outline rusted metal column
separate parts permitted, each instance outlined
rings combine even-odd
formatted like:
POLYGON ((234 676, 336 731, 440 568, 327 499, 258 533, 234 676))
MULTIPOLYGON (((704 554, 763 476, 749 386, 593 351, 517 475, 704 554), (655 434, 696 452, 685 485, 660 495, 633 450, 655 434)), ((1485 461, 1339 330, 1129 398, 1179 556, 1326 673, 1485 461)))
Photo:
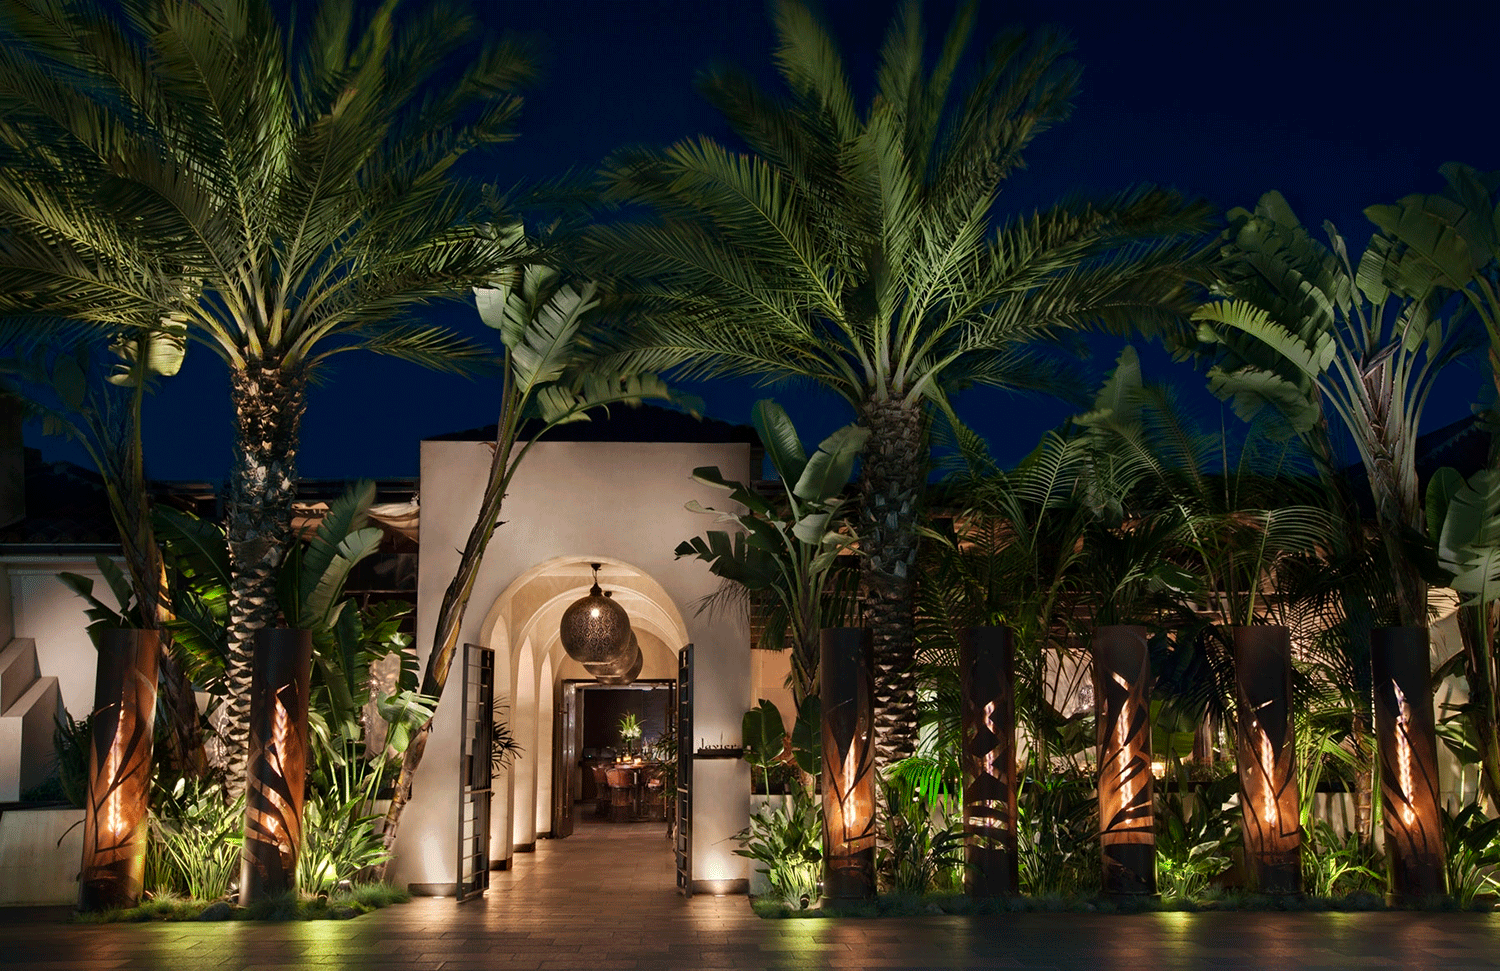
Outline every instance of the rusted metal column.
POLYGON ((1290 633, 1286 627, 1266 625, 1234 627, 1234 653, 1237 693, 1237 760, 1242 812, 1245 862, 1254 887, 1264 894, 1296 894, 1302 891, 1300 818, 1293 725, 1289 710, 1291 687, 1290 633))
POLYGON ((820 692, 822 711, 822 754, 824 829, 824 899, 832 902, 869 899, 875 895, 874 859, 876 839, 873 716, 873 637, 866 628, 832 628, 821 631, 820 692))
POLYGON ((296 866, 300 843, 308 759, 308 715, 312 632, 286 629, 264 629, 257 632, 254 645, 246 815, 240 885, 240 904, 297 890, 296 866))
POLYGON ((1092 644, 1099 768, 1098 788, 1104 893, 1112 896, 1156 894, 1155 847, 1151 761, 1151 731, 1149 697, 1150 667, 1146 628, 1132 625, 1114 625, 1096 628, 1092 644))
POLYGON ((1428 630, 1415 627, 1378 628, 1371 633, 1371 650, 1374 679, 1374 702, 1378 740, 1386 852, 1390 860, 1391 894, 1398 901, 1409 902, 1446 893, 1444 846, 1437 773, 1437 755, 1430 668, 1428 630))
POLYGON ((159 638, 156 630, 105 630, 99 639, 92 726, 83 855, 80 876, 80 908, 85 911, 134 907, 142 895, 147 834, 159 649, 159 638))
POLYGON ((963 629, 960 635, 961 651, 964 796, 965 889, 971 896, 988 897, 1019 894, 1017 843, 1017 801, 1013 631, 1004 626, 963 629))

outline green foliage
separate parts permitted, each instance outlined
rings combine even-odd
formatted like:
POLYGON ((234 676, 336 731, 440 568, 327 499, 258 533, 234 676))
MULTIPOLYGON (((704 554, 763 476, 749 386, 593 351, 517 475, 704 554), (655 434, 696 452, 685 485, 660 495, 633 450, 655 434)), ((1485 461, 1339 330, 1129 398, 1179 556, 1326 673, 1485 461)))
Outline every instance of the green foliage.
POLYGON ((908 759, 892 764, 881 784, 886 806, 882 844, 877 849, 877 867, 889 889, 899 893, 921 894, 935 889, 961 886, 964 849, 961 813, 947 813, 946 808, 961 806, 961 799, 947 794, 932 770, 936 765, 928 760, 908 759))
POLYGON ((1232 863, 1231 851, 1241 841, 1240 810, 1232 798, 1238 791, 1238 777, 1230 776, 1203 787, 1194 788, 1182 763, 1174 757, 1172 761, 1177 783, 1174 789, 1164 785, 1156 785, 1156 850, 1158 885, 1163 897, 1194 899, 1200 897, 1213 879, 1226 871, 1232 863))
POLYGON ((96 647, 101 632, 108 629, 132 629, 141 627, 140 610, 130 581, 111 557, 98 553, 95 557, 96 567, 104 578, 118 606, 113 608, 93 594, 94 584, 91 578, 68 572, 60 572, 57 577, 76 594, 89 604, 84 615, 91 621, 86 630, 96 647))
POLYGON ((165 625, 172 636, 172 651, 187 675, 211 694, 223 693, 221 684, 227 656, 230 577, 231 570, 225 533, 219 524, 164 505, 153 508, 153 525, 161 546, 172 615, 165 625))
POLYGON ((386 775, 383 756, 366 763, 358 746, 346 743, 341 751, 318 767, 309 783, 303 810, 303 843, 297 862, 297 884, 303 893, 327 893, 344 881, 353 881, 360 873, 385 861, 389 856, 379 827, 380 815, 373 812, 375 798, 386 775))
POLYGON ((244 796, 232 802, 226 801, 222 787, 206 781, 178 779, 170 790, 156 788, 149 820, 150 841, 148 845, 145 886, 154 892, 176 893, 197 900, 214 900, 227 896, 232 881, 238 880, 245 811, 244 796))
MULTIPOLYGON (((1364 214, 1397 243, 1384 271, 1387 282, 1410 290, 1434 286, 1462 295, 1484 327, 1489 338, 1491 367, 1500 361, 1500 172, 1481 172, 1466 164, 1449 162, 1439 169, 1447 183, 1442 193, 1409 195, 1394 205, 1369 206, 1364 214)), ((1500 388, 1500 371, 1492 375, 1500 388)))
POLYGON ((1304 887, 1308 893, 1322 897, 1340 897, 1358 893, 1383 895, 1385 888, 1384 860, 1376 849, 1364 844, 1356 833, 1341 834, 1326 820, 1315 819, 1305 828, 1302 858, 1304 887))
POLYGON ((60 711, 54 728, 53 737, 56 775, 65 798, 76 808, 85 808, 87 803, 87 790, 92 731, 92 716, 84 719, 73 719, 64 711, 60 711))
MULTIPOLYGON (((1313 239, 1278 192, 1263 196, 1253 212, 1234 210, 1216 294, 1224 299, 1204 305, 1194 314, 1204 346, 1217 345, 1218 358, 1210 373, 1210 386, 1245 418, 1269 407, 1295 432, 1326 436, 1325 408, 1331 411, 1353 438, 1375 498, 1376 517, 1396 591, 1400 623, 1417 626, 1425 621, 1425 589, 1407 545, 1407 536, 1421 533, 1421 506, 1414 454, 1423 408, 1443 368, 1473 348, 1473 334, 1445 312, 1443 294, 1426 280, 1397 272, 1399 246, 1387 236, 1374 235, 1355 264, 1342 237, 1327 224, 1328 246, 1313 239)), ((1324 455, 1326 472, 1332 476, 1331 456, 1324 455)))
POLYGON ((770 778, 773 765, 780 762, 787 745, 787 735, 780 712, 774 703, 766 699, 760 699, 758 705, 745 713, 742 720, 742 741, 745 759, 760 773, 759 790, 755 789, 756 781, 752 772, 752 791, 771 792, 770 778))
POLYGON ((682 542, 675 549, 677 557, 694 556, 710 564, 711 572, 751 594, 768 593, 773 602, 757 647, 779 650, 791 639, 793 689, 799 700, 816 694, 816 636, 824 626, 835 626, 847 611, 832 580, 840 557, 856 540, 841 516, 847 505, 844 491, 870 431, 850 424, 831 433, 809 457, 788 415, 770 399, 757 401, 751 416, 784 491, 784 502, 773 505, 744 483, 725 479, 717 466, 694 469, 695 480, 728 492, 730 501, 743 509, 720 510, 690 501, 688 509, 717 516, 717 521, 738 527, 733 533, 717 529, 682 542))
POLYGON ((792 753, 795 763, 802 772, 813 778, 818 778, 822 772, 821 700, 816 696, 809 696, 803 700, 799 707, 791 736, 792 753))
POLYGON ((767 876, 773 894, 789 907, 804 909, 817 899, 822 859, 822 804, 800 786, 794 786, 790 794, 780 800, 780 806, 774 798, 749 818, 749 826, 734 837, 740 846, 735 853, 764 865, 756 871, 767 876))
POLYGON ((504 697, 496 697, 493 706, 493 722, 491 730, 491 764, 492 774, 498 775, 513 762, 515 758, 523 752, 523 748, 513 734, 506 714, 510 708, 504 697))
POLYGON ((1442 806, 1446 872, 1448 892, 1462 908, 1468 909, 1480 894, 1492 893, 1500 887, 1500 879, 1496 876, 1500 868, 1500 818, 1490 819, 1477 803, 1469 803, 1456 813, 1442 806))
POLYGON ((1427 531, 1432 556, 1430 580, 1471 596, 1463 606, 1478 606, 1500 600, 1500 471, 1484 468, 1465 481, 1455 469, 1441 468, 1434 473, 1428 484, 1425 502, 1427 531))
MULTIPOLYGON (((409 891, 378 883, 364 883, 326 895, 311 898, 283 895, 249 908, 231 908, 221 916, 225 920, 340 920, 349 919, 390 905, 409 902, 411 898, 409 891)), ((75 913, 71 922, 86 924, 133 922, 201 921, 211 902, 163 893, 135 908, 75 913)))
POLYGON ((1056 772, 1033 761, 1028 766, 1018 800, 1019 820, 1018 849, 1020 876, 1023 892, 1034 897, 1062 894, 1083 894, 1097 890, 1101 876, 1101 864, 1098 845, 1098 805, 1093 780, 1085 771, 1074 768, 1056 772))

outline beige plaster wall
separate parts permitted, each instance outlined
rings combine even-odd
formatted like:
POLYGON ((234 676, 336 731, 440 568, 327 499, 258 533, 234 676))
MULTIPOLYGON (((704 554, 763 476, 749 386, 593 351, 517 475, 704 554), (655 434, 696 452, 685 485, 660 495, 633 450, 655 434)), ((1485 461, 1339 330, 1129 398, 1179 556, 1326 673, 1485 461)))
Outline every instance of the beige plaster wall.
MULTIPOLYGON (((560 557, 614 560, 650 577, 671 603, 643 642, 649 676, 675 676, 673 654, 681 645, 663 643, 672 613, 681 618, 687 639, 697 645, 697 740, 739 742, 742 713, 753 703, 747 626, 742 618, 695 614, 693 604, 716 588, 718 581, 699 560, 674 558, 676 543, 712 526, 711 518, 684 509, 689 499, 721 504, 724 495, 690 479, 694 467, 717 464, 728 478, 749 478, 749 446, 666 443, 543 443, 531 449, 513 483, 468 606, 460 640, 493 643, 513 665, 509 630, 485 629, 487 613, 506 588, 530 569, 560 557)), ((488 474, 491 450, 484 442, 423 442, 422 447, 421 561, 416 646, 423 663, 430 649, 439 604, 474 518, 488 474)), ((456 779, 449 753, 457 748, 457 708, 445 703, 440 706, 428 755, 418 773, 397 843, 391 878, 400 883, 451 884, 455 878, 456 779)), ((745 878, 744 858, 733 857, 727 837, 744 825, 746 791, 718 793, 706 786, 699 801, 705 879, 745 878)), ((533 644, 537 665, 551 657, 554 679, 583 676, 582 670, 551 644, 533 644)), ((525 590, 526 603, 512 605, 515 614, 539 609, 571 585, 559 579, 556 593, 541 585, 525 590)), ((495 832, 508 844, 516 828, 508 804, 495 832)))
POLYGON ((754 687, 752 704, 762 699, 769 700, 776 705, 789 731, 798 716, 792 689, 785 684, 792 668, 790 650, 775 651, 751 650, 752 677, 754 687))
POLYGON ((83 718, 91 712, 97 654, 87 634, 86 604, 56 577, 62 571, 80 574, 93 579, 95 596, 114 606, 113 597, 92 560, 71 560, 16 558, 5 565, 14 638, 33 638, 36 647, 39 675, 58 677, 64 705, 74 718, 83 718))

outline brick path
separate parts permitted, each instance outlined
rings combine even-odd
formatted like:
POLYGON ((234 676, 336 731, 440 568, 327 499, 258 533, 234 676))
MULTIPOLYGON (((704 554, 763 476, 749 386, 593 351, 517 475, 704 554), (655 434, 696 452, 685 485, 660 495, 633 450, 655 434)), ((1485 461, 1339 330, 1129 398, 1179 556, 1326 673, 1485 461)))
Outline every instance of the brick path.
POLYGON ((406 971, 508 969, 927 968, 1023 968, 1092 971, 1171 971, 1189 968, 1345 969, 1380 967, 1443 969, 1500 968, 1500 915, 1391 913, 1255 914, 1248 913, 1103 915, 1045 914, 864 920, 760 921, 741 897, 682 899, 674 895, 670 847, 658 824, 585 826, 569 840, 541 842, 536 854, 519 855, 513 870, 498 874, 487 898, 460 906, 449 900, 419 900, 345 922, 115 925, 103 927, 59 924, 57 913, 11 913, 0 925, 0 970, 107 971, 117 969, 257 971, 406 971))

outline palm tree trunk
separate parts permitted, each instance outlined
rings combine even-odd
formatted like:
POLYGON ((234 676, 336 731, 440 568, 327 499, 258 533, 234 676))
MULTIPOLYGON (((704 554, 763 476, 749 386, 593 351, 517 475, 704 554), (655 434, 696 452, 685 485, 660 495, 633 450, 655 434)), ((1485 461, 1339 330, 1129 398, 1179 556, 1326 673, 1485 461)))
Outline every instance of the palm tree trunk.
POLYGON ((227 663, 225 677, 228 690, 225 720, 221 729, 230 798, 236 797, 245 788, 252 648, 255 631, 277 623, 276 572, 289 546, 291 510, 297 487, 296 455, 305 405, 305 379, 300 372, 281 369, 266 362, 252 361, 243 369, 231 372, 231 398, 235 413, 235 450, 227 488, 226 527, 231 569, 227 663))
POLYGON ((159 651, 158 665, 162 709, 169 723, 168 740, 170 762, 182 773, 198 779, 204 772, 206 761, 193 687, 171 653, 171 637, 162 624, 171 617, 164 566, 152 523, 152 500, 145 479, 141 416, 145 392, 145 377, 138 375, 131 389, 126 428, 113 435, 107 427, 96 430, 100 450, 95 458, 105 482, 111 513, 121 540, 122 552, 136 597, 142 629, 158 631, 159 651))
POLYGON ((870 399, 861 410, 861 420, 871 431, 860 479, 860 543, 863 550, 864 622, 873 632, 875 673, 874 695, 875 761, 877 772, 914 752, 917 735, 917 702, 914 663, 915 639, 915 567, 927 464, 924 417, 920 406, 893 399, 870 399))
MULTIPOLYGON (((1415 486, 1404 489, 1400 485, 1404 477, 1398 474, 1399 459, 1383 452, 1377 453, 1371 475, 1371 485, 1375 500, 1378 525, 1390 565, 1399 621, 1402 626, 1428 627, 1427 585, 1406 550, 1403 537, 1408 531, 1419 535, 1424 532, 1424 517, 1415 486)), ((1415 483, 1414 471, 1409 478, 1415 483)))

